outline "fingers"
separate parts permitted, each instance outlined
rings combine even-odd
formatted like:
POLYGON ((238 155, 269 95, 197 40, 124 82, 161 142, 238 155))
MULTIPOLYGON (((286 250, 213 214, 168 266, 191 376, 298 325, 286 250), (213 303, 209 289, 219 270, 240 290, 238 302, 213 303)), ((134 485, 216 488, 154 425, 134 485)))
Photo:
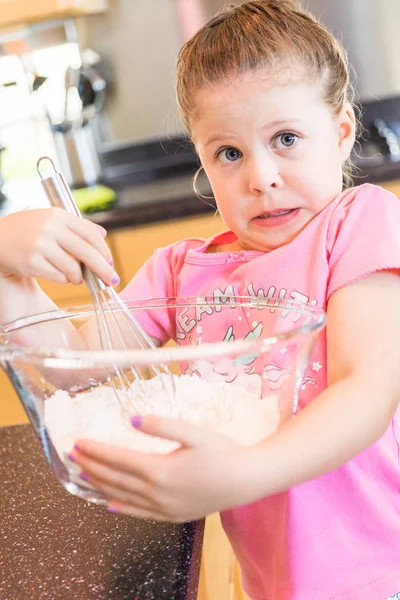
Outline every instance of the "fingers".
POLYGON ((106 230, 102 227, 88 220, 77 218, 73 215, 66 213, 66 223, 68 228, 94 248, 102 255, 106 262, 111 261, 111 253, 104 239, 107 234, 106 230))
POLYGON ((58 241, 60 248, 64 251, 63 254, 58 253, 50 258, 51 263, 57 268, 63 271, 71 283, 78 284, 82 281, 82 272, 80 263, 84 264, 103 280, 107 285, 116 285, 117 274, 109 263, 111 259, 111 254, 108 248, 106 257, 104 251, 99 256, 99 249, 83 238, 71 231, 61 233, 58 241))
POLYGON ((140 518, 144 518, 167 521, 172 521, 176 520, 175 516, 167 510, 163 503, 157 501, 157 494, 153 487, 143 480, 105 467, 84 457, 84 455, 80 454, 77 457, 76 462, 83 470, 83 479, 89 482, 107 498, 111 501, 110 506, 112 512, 119 512, 140 518))
MULTIPOLYGON (((84 219, 77 218, 67 213, 66 217, 67 221, 68 229, 61 232, 59 243, 63 250, 93 271, 106 285, 116 285, 119 281, 119 277, 111 265, 112 261, 112 257, 111 252, 104 239, 106 235, 106 231, 103 227, 84 219)), ((65 271, 69 281, 76 284, 80 283, 82 275, 81 268, 79 276, 76 269, 69 262, 69 268, 72 272, 70 278, 65 271)))
POLYGON ((82 470, 84 474, 84 479, 89 481, 94 487, 102 492, 104 496, 112 500, 117 500, 125 504, 133 505, 137 508, 149 511, 160 510, 156 491, 150 476, 146 475, 148 470, 150 474, 152 469, 148 469, 143 464, 139 467, 134 466, 143 460, 146 464, 146 454, 125 451, 131 456, 124 456, 118 452, 119 448, 110 446, 111 450, 107 453, 107 445, 94 443, 93 449, 91 442, 83 441, 79 443, 80 450, 75 449, 69 456, 82 470), (102 462, 98 462, 93 458, 94 454, 101 456, 102 462), (85 449, 92 450, 90 457, 84 453, 85 449), (133 456, 140 454, 140 460, 135 461, 133 456))
POLYGON ((145 498, 147 482, 143 476, 137 476, 133 460, 125 469, 121 469, 120 462, 114 461, 112 467, 106 464, 107 459, 104 455, 103 462, 98 462, 90 456, 90 458, 82 452, 78 452, 74 451, 69 457, 73 456, 75 461, 84 473, 88 474, 91 482, 97 482, 104 489, 106 486, 118 489, 122 492, 127 492, 145 498))
MULTIPOLYGON (((31 264, 26 265, 27 269, 25 273, 21 273, 26 277, 37 276, 36 273, 40 273, 40 277, 44 278, 50 281, 61 284, 66 284, 70 281, 72 282, 71 278, 66 276, 62 269, 59 269, 41 255, 36 255, 33 259, 31 264)), ((72 261, 75 264, 77 273, 76 274, 76 280, 80 279, 82 282, 82 275, 79 266, 76 262, 72 261)))
POLYGON ((191 424, 180 419, 171 419, 155 416, 148 415, 144 416, 136 416, 132 418, 132 425, 144 433, 170 440, 178 442, 185 447, 192 447, 199 446, 203 443, 205 436, 205 429, 200 426, 191 424))
POLYGON ((83 471, 84 475, 84 479, 89 481, 95 488, 100 490, 105 496, 111 500, 117 500, 129 504, 133 504, 141 508, 150 509, 154 508, 149 499, 149 495, 146 491, 141 481, 129 476, 121 474, 117 477, 110 477, 109 474, 103 472, 100 476, 96 474, 98 471, 95 464, 83 471), (139 490, 143 487, 143 491, 139 490))
POLYGON ((98 252, 88 243, 72 232, 61 231, 58 235, 58 242, 50 241, 41 250, 31 251, 26 262, 22 264, 19 270, 21 275, 28 277, 42 277, 60 283, 71 283, 77 285, 82 284, 82 264, 86 264, 107 284, 115 284, 116 274, 114 270, 98 252))
MULTIPOLYGON (((94 474, 99 477, 104 477, 108 475, 109 471, 115 474, 115 470, 126 473, 131 476, 135 476, 145 481, 149 479, 148 473, 151 469, 152 463, 152 455, 147 454, 108 444, 92 441, 94 440, 78 440, 72 454, 84 471, 95 469, 94 474), (108 470, 102 470, 103 468, 108 470)), ((159 456, 160 460, 165 457, 159 456)))
POLYGON ((82 282, 82 264, 86 265, 108 285, 115 285, 120 280, 110 264, 112 258, 110 250, 105 242, 106 230, 102 227, 88 220, 82 219, 60 208, 52 208, 27 211, 29 215, 18 215, 18 219, 11 223, 11 241, 15 238, 16 230, 20 223, 24 224, 28 235, 17 244, 13 243, 19 250, 13 258, 11 272, 25 276, 42 277, 61 283, 69 282, 78 285, 82 282), (29 225, 26 219, 30 216, 29 225))

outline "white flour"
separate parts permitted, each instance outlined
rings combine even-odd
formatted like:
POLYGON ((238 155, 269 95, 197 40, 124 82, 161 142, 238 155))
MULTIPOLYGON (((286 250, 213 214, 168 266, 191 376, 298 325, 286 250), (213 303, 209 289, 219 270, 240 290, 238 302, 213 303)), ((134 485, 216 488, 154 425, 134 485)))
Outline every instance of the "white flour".
MULTIPOLYGON (((175 398, 170 401, 160 377, 133 383, 128 398, 127 394, 119 393, 124 409, 120 405, 112 388, 105 386, 100 386, 91 391, 71 397, 66 391, 58 391, 45 402, 44 420, 46 428, 59 456, 64 460, 73 447, 77 439, 87 438, 145 452, 156 453, 167 453, 177 448, 179 443, 154 437, 137 431, 130 423, 130 417, 137 413, 141 415, 151 414, 160 415, 201 425, 227 435, 238 443, 244 445, 252 445, 267 437, 277 428, 279 420, 278 397, 273 394, 260 399, 260 395, 251 392, 241 385, 234 385, 221 381, 210 382, 195 375, 174 376, 176 391, 175 398)), ((168 379, 164 378, 165 385, 168 385, 168 379)))

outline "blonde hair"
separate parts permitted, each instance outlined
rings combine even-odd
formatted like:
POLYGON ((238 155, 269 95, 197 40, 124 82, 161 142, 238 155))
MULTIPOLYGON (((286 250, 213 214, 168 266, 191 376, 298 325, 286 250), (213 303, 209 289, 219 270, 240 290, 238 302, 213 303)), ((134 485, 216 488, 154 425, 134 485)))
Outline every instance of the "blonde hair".
MULTIPOLYGON (((246 72, 262 69, 274 69, 297 64, 304 67, 308 78, 316 83, 320 89, 321 97, 333 114, 338 115, 346 102, 354 103, 354 92, 350 80, 347 54, 339 42, 311 13, 302 9, 290 0, 250 0, 236 7, 232 5, 212 19, 193 36, 179 51, 177 66, 177 99, 182 120, 190 134, 194 106, 193 97, 197 90, 246 72)), ((343 167, 343 180, 345 188, 351 184, 352 165, 350 159, 343 167)))

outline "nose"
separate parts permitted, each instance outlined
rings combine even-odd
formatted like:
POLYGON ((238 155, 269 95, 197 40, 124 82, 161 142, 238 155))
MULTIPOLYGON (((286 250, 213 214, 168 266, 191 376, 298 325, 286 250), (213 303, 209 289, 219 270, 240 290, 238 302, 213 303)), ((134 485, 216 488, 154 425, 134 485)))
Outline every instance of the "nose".
POLYGON ((261 195, 267 192, 272 188, 280 187, 282 181, 276 158, 265 153, 263 153, 259 156, 255 156, 248 160, 248 167, 247 172, 249 189, 252 194, 257 195, 261 195))

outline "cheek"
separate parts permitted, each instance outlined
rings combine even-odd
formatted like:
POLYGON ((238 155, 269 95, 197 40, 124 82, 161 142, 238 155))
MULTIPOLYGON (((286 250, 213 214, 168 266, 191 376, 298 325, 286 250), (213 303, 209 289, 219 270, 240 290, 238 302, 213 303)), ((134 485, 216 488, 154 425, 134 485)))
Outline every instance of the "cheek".
POLYGON ((330 145, 322 145, 321 147, 317 147, 314 152, 307 154, 298 166, 296 170, 298 180, 308 181, 308 185, 319 184, 325 181, 327 185, 337 180, 338 175, 340 175, 342 164, 340 153, 338 146, 330 145))
POLYGON ((202 162, 204 169, 204 173, 210 184, 214 192, 215 195, 221 186, 221 179, 218 175, 218 171, 213 164, 210 164, 206 162, 202 162))
POLYGON ((213 191, 213 195, 219 203, 227 203, 230 199, 234 200, 235 190, 238 189, 233 176, 226 177, 226 174, 222 172, 220 168, 205 168, 208 179, 213 191))

